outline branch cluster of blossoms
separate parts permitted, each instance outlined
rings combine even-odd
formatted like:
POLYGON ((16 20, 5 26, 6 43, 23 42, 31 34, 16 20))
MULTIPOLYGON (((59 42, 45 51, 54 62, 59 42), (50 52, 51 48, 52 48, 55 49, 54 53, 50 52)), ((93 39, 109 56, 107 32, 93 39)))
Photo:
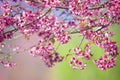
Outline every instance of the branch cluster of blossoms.
MULTIPOLYGON (((70 63, 71 67, 75 69, 83 69, 85 68, 87 64, 80 60, 82 59, 91 60, 94 55, 95 55, 92 51, 90 42, 91 43, 93 43, 104 50, 104 52, 103 56, 98 59, 93 60, 96 66, 102 70, 106 70, 115 66, 116 57, 118 56, 118 48, 116 42, 109 39, 113 36, 113 32, 109 32, 110 25, 111 26, 114 24, 120 24, 120 0, 107 0, 103 2, 102 0, 1 0, 0 3, 0 34, 0 53, 4 54, 4 45, 8 46, 10 45, 6 43, 7 40, 11 40, 14 38, 14 34, 17 32, 23 35, 28 41, 32 35, 37 34, 39 38, 37 45, 35 45, 29 48, 29 52, 32 56, 39 57, 43 60, 43 61, 48 67, 52 67, 56 62, 60 62, 64 60, 65 56, 68 56, 68 54, 64 56, 60 56, 60 54, 54 46, 54 42, 59 42, 61 45, 66 44, 72 39, 72 34, 79 34, 83 36, 83 39, 81 40, 79 45, 75 48, 73 48, 72 57, 70 63), (81 49, 81 45, 84 39, 88 41, 85 45, 85 46, 84 50, 81 49), (66 18, 62 19, 61 19, 62 14, 66 18), (58 11, 59 11, 60 15, 58 15, 58 13, 54 14, 54 13, 58 11), (67 18, 70 17, 71 19, 67 18)), ((8 61, 7 63, 5 58, 0 58, 0 63, 7 67, 11 67, 14 66, 13 62, 8 61)), ((14 48, 10 47, 14 52, 19 53, 19 49, 18 47, 14 48)), ((57 49, 59 46, 58 44, 57 49)))
POLYGON ((74 51, 75 56, 71 58, 70 65, 71 65, 73 69, 81 69, 81 70, 85 68, 87 64, 86 64, 83 62, 79 60, 79 58, 86 59, 86 60, 90 60, 91 59, 93 55, 91 51, 91 48, 89 44, 86 44, 84 51, 83 51, 78 47, 74 49, 73 48, 73 53, 74 51))
POLYGON ((104 55, 104 56, 98 59, 99 60, 94 60, 94 63, 102 70, 106 70, 108 68, 113 68, 115 65, 115 58, 111 57, 113 58, 109 58, 108 55, 104 55))
MULTIPOLYGON (((48 67, 51 67, 55 64, 53 63, 60 62, 64 59, 63 58, 61 55, 60 57, 58 53, 53 51, 55 49, 53 48, 51 43, 47 43, 49 44, 36 46, 31 48, 30 53, 32 56, 37 57, 35 56, 40 56, 41 58, 45 63, 48 67)), ((42 44, 41 42, 40 44, 42 44)))

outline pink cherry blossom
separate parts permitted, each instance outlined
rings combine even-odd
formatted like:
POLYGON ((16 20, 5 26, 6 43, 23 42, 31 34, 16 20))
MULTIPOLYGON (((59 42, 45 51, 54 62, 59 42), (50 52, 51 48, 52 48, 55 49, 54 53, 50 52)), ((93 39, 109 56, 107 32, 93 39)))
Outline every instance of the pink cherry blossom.
POLYGON ((28 47, 30 55, 34 56, 35 57, 40 57, 45 64, 49 67, 50 67, 54 66, 56 62, 61 62, 69 56, 70 55, 65 56, 61 56, 62 52, 61 54, 57 49, 62 45, 63 47, 65 44, 69 44, 69 42, 75 37, 71 36, 74 34, 78 34, 74 36, 84 37, 80 40, 77 39, 75 40, 81 42, 76 46, 78 47, 73 47, 68 51, 72 57, 70 61, 70 66, 74 69, 81 69, 79 70, 85 69, 86 65, 87 64, 80 60, 83 59, 87 61, 87 60, 91 60, 97 52, 95 53, 92 52, 92 45, 95 45, 103 49, 104 53, 100 53, 104 56, 94 60, 95 65, 102 70, 106 70, 115 66, 116 57, 118 56, 118 47, 117 43, 110 38, 114 36, 114 32, 110 32, 109 30, 112 25, 116 24, 120 25, 120 0, 107 0, 103 2, 104 1, 98 0, 1 0, 0 3, 0 35, 0 53, 5 56, 1 59, 0 63, 5 67, 12 67, 16 65, 9 60, 9 56, 7 56, 8 58, 6 62, 6 55, 8 54, 12 55, 11 52, 5 52, 4 49, 8 48, 9 50, 7 51, 12 51, 15 53, 20 53, 21 48, 12 44, 7 43, 7 41, 12 40, 13 40, 16 34, 22 35, 25 39, 30 40, 32 36, 37 35, 38 39, 39 39, 38 42, 31 47, 28 47), (82 49, 81 47, 81 43, 82 44, 85 39, 86 41, 84 45, 82 49), (59 44, 57 46, 53 45, 55 44, 59 44))

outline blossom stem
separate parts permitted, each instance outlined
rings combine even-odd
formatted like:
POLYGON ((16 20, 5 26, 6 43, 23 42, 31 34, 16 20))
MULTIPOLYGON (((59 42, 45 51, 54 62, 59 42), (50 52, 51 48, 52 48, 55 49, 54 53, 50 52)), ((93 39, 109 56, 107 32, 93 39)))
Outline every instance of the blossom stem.
POLYGON ((85 38, 85 36, 83 34, 82 40, 80 41, 79 48, 81 46, 83 41, 85 38))

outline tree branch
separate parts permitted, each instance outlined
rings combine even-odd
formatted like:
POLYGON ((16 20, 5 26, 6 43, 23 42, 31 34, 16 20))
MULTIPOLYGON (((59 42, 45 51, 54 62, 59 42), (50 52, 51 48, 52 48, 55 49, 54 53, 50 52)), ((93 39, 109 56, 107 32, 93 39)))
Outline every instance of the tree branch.
MULTIPOLYGON (((35 22, 43 17, 48 14, 51 10, 51 7, 48 11, 37 19, 29 23, 22 26, 24 29, 24 27, 29 25, 35 22)), ((6 34, 10 32, 17 32, 18 30, 18 28, 16 28, 14 29, 6 32, 3 34, 6 34)))
POLYGON ((92 7, 88 10, 91 10, 103 8, 105 7, 104 4, 101 4, 101 5, 94 7, 92 7))

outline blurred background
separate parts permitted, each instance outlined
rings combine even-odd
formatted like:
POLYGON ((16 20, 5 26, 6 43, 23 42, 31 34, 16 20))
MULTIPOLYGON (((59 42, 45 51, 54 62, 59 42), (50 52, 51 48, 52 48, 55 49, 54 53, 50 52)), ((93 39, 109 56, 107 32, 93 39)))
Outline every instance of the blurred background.
MULTIPOLYGON (((62 62, 57 64, 52 68, 49 68, 41 61, 39 57, 34 57, 30 55, 29 55, 28 51, 23 52, 16 55, 14 55, 13 59, 12 57, 12 61, 16 62, 17 64, 18 65, 12 68, 5 68, 2 66, 0 66, 0 80, 120 80, 119 73, 120 75, 120 56, 117 57, 117 59, 116 66, 113 68, 106 71, 102 71, 98 68, 95 65, 92 60, 98 58, 103 54, 103 50, 99 48, 95 45, 93 45, 92 48, 94 55, 93 59, 89 61, 87 61, 87 67, 83 70, 74 70, 70 67, 68 61, 69 63, 70 58, 71 57, 69 57, 62 62)), ((69 49, 72 48, 76 47, 79 43, 81 39, 81 37, 76 34, 74 34, 73 36, 72 34, 72 39, 69 43, 65 45, 61 45, 58 49, 58 52, 62 55, 63 55, 67 54, 69 49)), ((31 46, 31 45, 36 43, 38 38, 34 35, 35 36, 32 36, 30 40, 26 40, 21 37, 20 37, 16 39, 12 40, 12 43, 18 44, 24 48, 31 46)), ((119 53, 120 51, 120 25, 112 25, 110 31, 113 31, 115 34, 115 36, 110 39, 116 41, 119 48, 119 53)), ((84 41, 82 45, 82 47, 83 47, 86 41, 84 41)))

